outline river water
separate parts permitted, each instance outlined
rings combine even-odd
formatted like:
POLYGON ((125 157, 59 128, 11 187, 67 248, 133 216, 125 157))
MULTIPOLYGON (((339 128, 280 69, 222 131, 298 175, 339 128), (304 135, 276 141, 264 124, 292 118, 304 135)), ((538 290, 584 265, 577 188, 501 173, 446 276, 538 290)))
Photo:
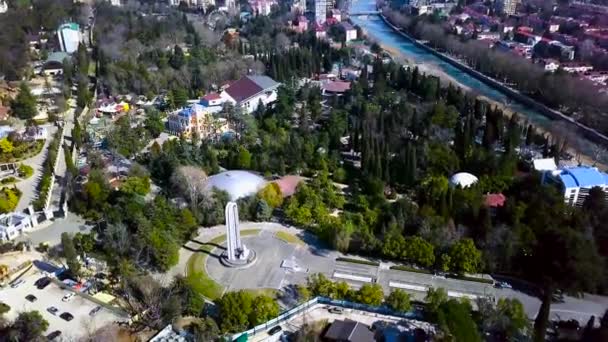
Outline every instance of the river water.
MULTIPOLYGON (((417 64, 431 65, 462 85, 474 92, 489 99, 502 104, 507 108, 517 113, 538 127, 550 130, 553 119, 548 117, 531 107, 490 86, 473 76, 457 68, 425 50, 417 46, 387 25, 378 15, 359 16, 351 17, 352 22, 362 28, 366 34, 388 48, 393 49, 403 54, 405 58, 417 64)), ((577 151, 588 157, 583 157, 583 163, 590 164, 598 161, 604 165, 608 165, 608 152, 597 156, 598 160, 590 160, 598 146, 582 135, 578 133, 575 144, 577 151)), ((350 9, 351 13, 376 11, 376 0, 351 0, 350 9)))
MULTIPOLYGON (((354 24, 358 25, 370 36, 383 44, 404 54, 406 58, 416 63, 427 64, 431 64, 442 71, 461 84, 469 88, 473 91, 492 100, 506 105, 509 109, 522 114, 531 122, 541 126, 547 127, 549 122, 552 120, 530 107, 511 98, 505 94, 455 67, 432 54, 416 46, 411 42, 396 32, 390 27, 377 15, 372 15, 365 17, 350 17, 354 24)), ((350 11, 354 13, 368 11, 376 11, 375 0, 352 0, 350 11)))

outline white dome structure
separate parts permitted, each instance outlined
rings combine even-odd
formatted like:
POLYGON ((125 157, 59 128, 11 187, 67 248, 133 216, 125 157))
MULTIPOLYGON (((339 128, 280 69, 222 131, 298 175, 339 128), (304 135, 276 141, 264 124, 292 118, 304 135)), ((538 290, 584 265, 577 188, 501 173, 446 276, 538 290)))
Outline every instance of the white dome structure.
POLYGON ((256 193, 264 187, 268 183, 265 179, 251 172, 242 170, 232 170, 228 171, 225 171, 209 177, 206 182, 205 191, 212 191, 214 187, 220 190, 225 191, 230 195, 230 199, 233 201, 256 193))
POLYGON ((472 174, 471 173, 463 172, 462 172, 454 174, 449 180, 449 183, 451 187, 456 187, 460 186, 461 188, 465 188, 469 187, 478 182, 478 178, 472 174))

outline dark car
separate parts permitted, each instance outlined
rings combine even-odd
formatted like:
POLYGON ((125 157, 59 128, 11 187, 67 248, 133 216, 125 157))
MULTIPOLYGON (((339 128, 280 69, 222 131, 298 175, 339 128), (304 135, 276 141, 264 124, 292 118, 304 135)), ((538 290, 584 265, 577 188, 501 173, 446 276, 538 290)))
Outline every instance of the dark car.
POLYGON ((27 298, 25 299, 33 303, 33 301, 34 303, 37 299, 38 298, 33 295, 30 294, 28 295, 24 298, 27 298))
POLYGON ((47 307, 47 311, 52 314, 55 315, 57 315, 55 314, 59 311, 58 310, 56 307, 52 306, 48 308, 47 307))
POLYGON ((276 326, 272 328, 266 333, 271 336, 276 334, 282 331, 282 330, 281 326, 276 326))
POLYGON ((36 284, 35 284, 39 290, 46 288, 50 283, 51 282, 50 278, 46 277, 45 277, 36 282, 36 284))
POLYGON ((37 280, 36 281, 34 284, 35 286, 39 286, 42 281, 48 278, 49 277, 44 277, 40 278, 37 280))
POLYGON ((57 330, 56 330, 46 336, 47 340, 51 341, 52 340, 56 339, 58 337, 62 335, 61 331, 57 330))
POLYGON ((60 318, 64 319, 66 321, 71 321, 74 317, 73 315, 67 312, 65 312, 60 315, 60 318))

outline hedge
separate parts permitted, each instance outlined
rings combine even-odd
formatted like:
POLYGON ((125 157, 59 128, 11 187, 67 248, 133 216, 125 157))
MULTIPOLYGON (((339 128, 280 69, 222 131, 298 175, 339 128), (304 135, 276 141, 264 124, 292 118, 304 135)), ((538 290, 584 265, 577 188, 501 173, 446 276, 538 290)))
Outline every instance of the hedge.
POLYGON ((63 131, 63 126, 54 134, 53 139, 50 143, 48 148, 47 157, 43 165, 44 167, 44 172, 42 175, 40 182, 38 186, 38 197, 33 203, 33 205, 36 210, 40 210, 44 209, 46 199, 51 185, 53 174, 53 170, 60 148, 59 144, 63 131))
POLYGON ((370 261, 366 260, 356 259, 340 257, 339 257, 335 260, 338 261, 353 263, 366 265, 375 266, 379 266, 379 263, 377 262, 370 261))
POLYGON ((424 269, 420 269, 412 267, 401 265, 395 265, 390 267, 391 270, 394 270, 412 272, 426 274, 433 274, 433 272, 424 269))

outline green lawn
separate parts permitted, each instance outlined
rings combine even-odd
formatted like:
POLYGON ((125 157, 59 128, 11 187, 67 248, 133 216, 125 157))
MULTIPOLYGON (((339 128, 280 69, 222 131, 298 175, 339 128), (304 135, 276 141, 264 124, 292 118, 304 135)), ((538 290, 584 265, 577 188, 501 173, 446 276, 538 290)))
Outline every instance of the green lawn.
MULTIPOLYGON (((187 262, 186 271, 186 278, 199 293, 211 300, 215 300, 221 297, 224 291, 224 287, 213 280, 206 272, 205 265, 208 254, 216 247, 205 245, 199 248, 199 252, 193 254, 187 262)), ((211 239, 206 243, 219 244, 226 240, 226 235, 224 234, 211 239)), ((241 230, 241 236, 259 235, 260 229, 241 230)))
POLYGON ((279 231, 275 233, 275 237, 279 239, 288 243, 290 243, 298 245, 305 245, 305 242, 303 241, 298 237, 292 234, 283 231, 279 231))
POLYGON ((279 293, 279 290, 270 288, 261 288, 257 289, 250 289, 244 290, 256 296, 263 295, 265 295, 276 299, 279 293))

